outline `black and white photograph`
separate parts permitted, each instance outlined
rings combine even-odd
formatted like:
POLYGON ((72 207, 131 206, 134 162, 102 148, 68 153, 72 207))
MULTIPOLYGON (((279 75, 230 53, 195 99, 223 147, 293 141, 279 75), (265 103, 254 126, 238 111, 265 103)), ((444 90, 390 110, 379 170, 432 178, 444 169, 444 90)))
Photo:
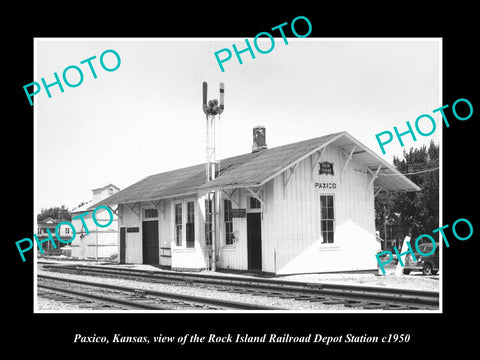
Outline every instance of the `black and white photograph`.
POLYGON ((37 74, 53 74, 51 58, 63 57, 66 70, 57 85, 45 80, 51 95, 36 94, 37 158, 36 197, 42 251, 37 250, 37 311, 138 310, 298 310, 317 311, 440 310, 441 244, 432 237, 418 243, 418 250, 398 260, 392 247, 401 249, 405 238, 431 232, 439 227, 439 132, 428 138, 422 135, 441 126, 441 115, 414 122, 424 109, 436 109, 441 102, 441 39, 275 39, 267 37, 252 44, 248 40, 102 39, 42 39, 36 42, 37 74), (229 49, 231 43, 248 51, 231 50, 245 63, 226 64, 222 74, 211 55, 218 49, 229 49), (404 119, 411 119, 421 132, 404 133, 391 145, 375 135, 391 128, 408 129, 404 119), (88 56, 92 68, 69 65, 88 56), (51 158, 74 167, 52 167, 51 158), (59 89, 62 79, 79 87, 59 89), (270 53, 253 55, 257 49, 274 48, 270 53), (86 299, 88 292, 107 302, 86 299), (76 292, 83 296, 77 303, 71 299, 76 292), (392 113, 407 102, 412 106, 392 113), (432 255, 419 248, 428 245, 432 255), (52 177, 63 180, 52 184, 52 177), (388 152, 383 156, 379 144, 388 152), (119 303, 111 305, 111 296, 119 303))
POLYGON ((444 332, 459 323, 457 299, 471 305, 476 217, 469 207, 474 194, 472 138, 477 102, 471 87, 453 87, 473 79, 450 74, 467 71, 451 61, 456 37, 442 31, 378 33, 318 32, 321 18, 310 12, 285 11, 251 23, 237 21, 234 32, 210 25, 196 33, 183 28, 181 37, 169 32, 89 31, 88 35, 35 31, 22 40, 29 48, 20 65, 29 64, 31 69, 14 82, 22 114, 30 114, 31 133, 23 138, 25 166, 11 192, 21 194, 33 211, 14 212, 21 226, 9 229, 9 257, 20 270, 15 277, 19 312, 36 329, 45 326, 58 333, 58 346, 66 349, 120 351, 125 347, 158 351, 161 346, 200 352, 220 348, 303 346, 327 354, 342 349, 414 350, 422 343, 447 338, 444 332))

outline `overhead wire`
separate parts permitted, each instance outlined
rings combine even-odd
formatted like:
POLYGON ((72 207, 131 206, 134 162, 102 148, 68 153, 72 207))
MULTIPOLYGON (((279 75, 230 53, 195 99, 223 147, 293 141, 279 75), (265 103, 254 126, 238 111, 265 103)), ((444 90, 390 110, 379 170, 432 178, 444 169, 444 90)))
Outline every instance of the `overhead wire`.
POLYGON ((438 170, 440 168, 438 167, 435 168, 423 170, 416 172, 405 173, 393 174, 378 174, 378 176, 392 176, 409 175, 413 175, 427 172, 434 171, 438 170))
MULTIPOLYGON (((435 167, 437 168, 428 169, 415 172, 404 173, 392 174, 379 174, 376 176, 392 176, 409 175, 413 175, 427 172, 439 170, 439 167, 435 167)), ((354 170, 365 174, 369 174, 370 173, 366 171, 362 171, 361 169, 354 169, 354 170)))

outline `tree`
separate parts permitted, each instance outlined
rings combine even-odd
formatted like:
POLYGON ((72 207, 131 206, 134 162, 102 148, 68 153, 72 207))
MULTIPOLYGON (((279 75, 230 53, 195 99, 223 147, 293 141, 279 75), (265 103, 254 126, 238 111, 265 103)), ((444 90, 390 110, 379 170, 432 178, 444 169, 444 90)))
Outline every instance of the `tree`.
POLYGON ((403 154, 403 160, 394 156, 393 165, 401 172, 421 188, 419 192, 397 193, 380 193, 375 200, 376 222, 376 227, 380 232, 380 237, 386 239, 385 228, 385 222, 388 228, 394 228, 401 231, 403 236, 409 234, 414 239, 422 234, 429 234, 438 240, 438 233, 434 234, 431 232, 439 227, 439 146, 431 141, 428 148, 425 146, 418 148, 411 148, 408 153, 404 149, 403 154))

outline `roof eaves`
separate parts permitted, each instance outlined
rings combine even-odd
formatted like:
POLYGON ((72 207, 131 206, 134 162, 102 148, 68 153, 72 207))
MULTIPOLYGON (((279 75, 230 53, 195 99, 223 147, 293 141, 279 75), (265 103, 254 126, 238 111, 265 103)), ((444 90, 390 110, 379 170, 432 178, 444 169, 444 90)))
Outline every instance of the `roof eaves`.
MULTIPOLYGON (((403 174, 397 169, 392 165, 373 151, 359 141, 349 134, 345 132, 345 136, 349 138, 353 142, 362 148, 370 155, 376 159, 381 165, 385 167, 389 170, 394 172, 398 176, 400 177, 413 189, 404 191, 420 191, 421 189, 420 187, 403 174)), ((380 175, 382 171, 381 169, 380 175)))

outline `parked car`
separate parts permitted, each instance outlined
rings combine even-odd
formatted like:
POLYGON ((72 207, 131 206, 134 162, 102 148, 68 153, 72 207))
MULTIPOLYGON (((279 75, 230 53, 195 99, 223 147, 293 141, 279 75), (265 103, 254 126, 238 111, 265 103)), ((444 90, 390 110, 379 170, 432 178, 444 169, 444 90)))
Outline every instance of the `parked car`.
MULTIPOLYGON (((414 261, 410 253, 406 255, 405 263, 403 271, 404 274, 408 274, 412 271, 421 271, 425 275, 433 275, 437 273, 439 269, 439 245, 440 244, 436 243, 436 247, 434 253, 430 255, 425 256, 417 252, 415 247, 414 249, 415 257, 418 261, 414 261)), ((425 254, 429 254, 432 250, 433 246, 434 245, 430 242, 422 244, 418 246, 420 251, 425 254)))

